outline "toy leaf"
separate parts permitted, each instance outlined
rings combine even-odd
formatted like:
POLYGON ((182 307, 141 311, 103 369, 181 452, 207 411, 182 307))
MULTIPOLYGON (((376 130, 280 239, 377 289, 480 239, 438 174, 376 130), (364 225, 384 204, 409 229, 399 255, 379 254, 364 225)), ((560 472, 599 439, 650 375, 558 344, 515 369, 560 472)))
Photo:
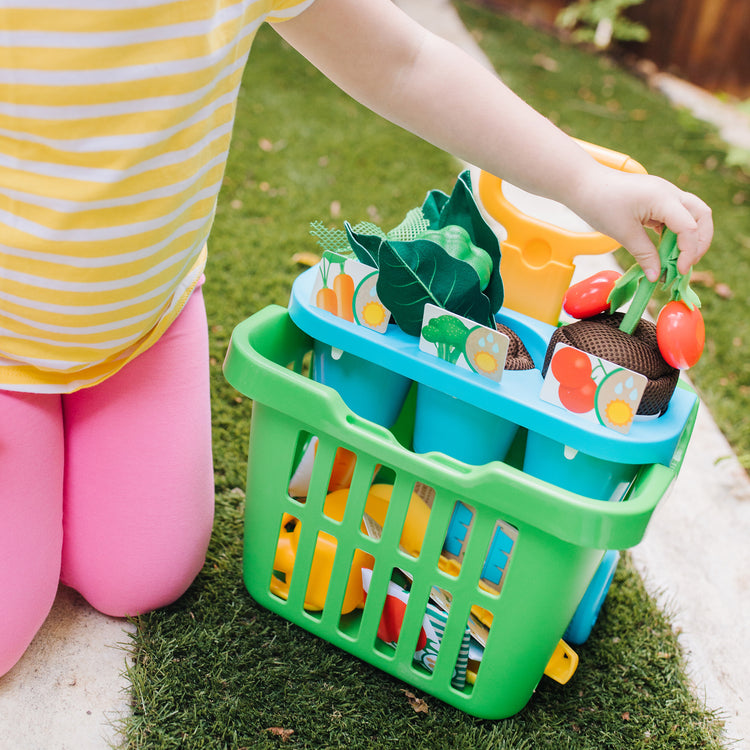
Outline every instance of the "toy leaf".
POLYGON ((499 311, 504 299, 504 289, 500 271, 501 250, 497 237, 484 218, 478 206, 473 193, 469 170, 464 170, 458 177, 450 197, 438 190, 430 190, 422 206, 422 213, 430 223, 430 229, 439 229, 451 225, 459 225, 467 231, 473 244, 487 252, 492 260, 493 268, 489 284, 484 291, 494 312, 499 311))
POLYGON ((478 274, 471 266, 450 256, 442 247, 428 240, 417 240, 410 242, 382 242, 378 252, 379 275, 377 285, 377 293, 384 305, 390 310, 399 326, 408 334, 418 336, 421 329, 425 304, 431 303, 486 326, 494 327, 489 300, 481 291, 478 274))
POLYGON ((483 293, 488 297, 493 312, 497 312, 502 305, 504 298, 504 288, 500 272, 501 251, 499 242, 495 233, 490 227, 481 212, 477 204, 473 193, 469 171, 465 170, 459 176, 454 186, 453 191, 440 216, 441 226, 456 224, 467 230, 474 245, 482 248, 489 254, 493 262, 493 269, 489 284, 483 293))
POLYGON ((378 251, 380 246, 384 240, 380 237, 376 235, 355 233, 349 222, 345 222, 345 230, 349 243, 357 258, 362 263, 377 268, 378 266, 378 251))

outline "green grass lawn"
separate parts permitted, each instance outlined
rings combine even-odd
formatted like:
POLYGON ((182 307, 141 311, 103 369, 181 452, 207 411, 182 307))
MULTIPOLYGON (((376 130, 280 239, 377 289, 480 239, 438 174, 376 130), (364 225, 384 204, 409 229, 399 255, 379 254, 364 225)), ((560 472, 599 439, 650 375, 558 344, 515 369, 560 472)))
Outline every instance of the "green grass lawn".
MULTIPOLYGON (((233 326, 269 303, 286 304, 291 283, 300 270, 291 259, 295 251, 316 250, 308 222, 370 219, 392 227, 434 187, 449 191, 459 168, 450 157, 374 117, 342 95, 266 29, 258 37, 241 99, 234 143, 211 244, 206 296, 211 328, 217 520, 207 565, 190 591, 172 607, 138 618, 131 675, 133 715, 126 723, 128 748, 383 748, 560 749, 643 748, 718 748, 720 725, 690 693, 676 639, 667 616, 650 600, 626 556, 591 638, 577 650, 582 662, 570 683, 563 687, 544 678, 526 708, 514 718, 497 722, 475 719, 417 691, 429 710, 415 713, 404 692, 408 687, 258 607, 244 590, 240 567, 246 454, 251 405, 225 382, 220 368, 233 326)), ((749 183, 740 172, 722 167, 725 150, 713 134, 614 65, 508 20, 462 5, 461 13, 509 84, 574 135, 629 153, 649 168, 704 196, 715 208, 718 238, 703 267, 735 293, 727 300, 709 286, 700 288, 709 338, 708 352, 693 374, 701 392, 748 465, 748 365, 741 353, 747 344, 748 248, 742 209, 749 183)))

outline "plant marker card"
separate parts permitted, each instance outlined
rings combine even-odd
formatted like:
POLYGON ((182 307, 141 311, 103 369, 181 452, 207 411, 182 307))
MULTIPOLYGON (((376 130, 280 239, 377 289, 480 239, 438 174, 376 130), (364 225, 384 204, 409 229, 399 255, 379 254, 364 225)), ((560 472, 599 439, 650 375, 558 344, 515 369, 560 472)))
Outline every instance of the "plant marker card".
POLYGON ((378 274, 377 270, 356 260, 327 250, 323 255, 318 265, 319 271, 313 284, 311 304, 346 320, 382 333, 386 331, 390 320, 391 314, 379 299, 376 289, 378 274))
POLYGON ((509 338, 502 333, 429 303, 425 305, 420 340, 420 350, 438 357, 450 363, 479 374, 496 382, 501 382, 509 345, 509 338))
POLYGON ((629 432, 648 381, 646 376, 562 343, 557 343, 540 394, 541 399, 587 418, 594 422, 624 434, 629 432))

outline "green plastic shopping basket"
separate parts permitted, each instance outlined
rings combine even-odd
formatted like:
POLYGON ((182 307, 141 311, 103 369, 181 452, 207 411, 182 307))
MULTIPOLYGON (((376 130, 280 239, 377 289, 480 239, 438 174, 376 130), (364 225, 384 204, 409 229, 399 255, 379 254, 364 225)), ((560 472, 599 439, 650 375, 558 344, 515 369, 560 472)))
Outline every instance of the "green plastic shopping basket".
POLYGON ((337 392, 303 375, 312 340, 295 326, 284 307, 269 306, 241 323, 234 330, 224 366, 226 379, 253 402, 247 477, 243 578, 248 591, 259 604, 344 650, 467 713, 484 718, 507 718, 527 704, 606 550, 625 549, 639 543, 653 511, 678 473, 695 419, 697 400, 669 466, 656 463, 641 467, 623 502, 613 503, 583 497, 526 474, 508 459, 474 467, 437 453, 417 455, 408 448, 408 439, 362 418, 347 408, 337 392), (454 670, 473 606, 490 613, 493 620, 474 682, 460 688, 453 685, 454 670), (430 672, 413 659, 432 588, 444 591, 451 604, 436 663, 430 672), (376 638, 385 600, 395 570, 406 571, 412 582, 396 648, 376 638), (310 611, 304 607, 311 566, 321 534, 335 539, 335 557, 322 611, 310 611), (356 463, 344 515, 339 521, 323 512, 334 459, 340 447, 356 454, 356 463), (399 546, 414 487, 427 484, 432 490, 432 508, 417 558, 399 546), (471 509, 474 517, 457 574, 438 567, 451 517, 458 502, 471 509), (499 592, 480 585, 483 566, 498 521, 516 533, 499 592), (379 540, 363 532, 362 519, 373 477, 386 469, 394 487, 379 540), (299 525, 299 538, 287 595, 280 596, 272 591, 279 534, 292 516, 299 525), (372 555, 374 566, 364 608, 342 615, 342 605, 356 553, 372 555), (303 502, 290 496, 289 483, 300 458, 300 446, 313 435, 318 439, 307 498, 303 502))

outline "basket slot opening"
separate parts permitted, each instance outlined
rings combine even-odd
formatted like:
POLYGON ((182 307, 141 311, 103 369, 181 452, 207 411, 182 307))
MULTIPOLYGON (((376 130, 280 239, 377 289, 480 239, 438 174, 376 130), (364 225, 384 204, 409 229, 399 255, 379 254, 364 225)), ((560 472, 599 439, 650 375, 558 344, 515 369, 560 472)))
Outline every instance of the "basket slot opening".
POLYGON ((319 499, 332 492, 350 487, 353 481, 357 462, 357 455, 348 448, 334 444, 330 439, 321 440, 318 436, 306 431, 299 432, 287 493, 292 498, 305 503, 310 497, 319 499))
POLYGON ((454 506, 440 559, 440 569, 449 576, 458 577, 463 567, 470 567, 480 571, 474 579, 481 590, 495 596, 499 595, 509 567, 509 561, 518 536, 517 529, 501 519, 488 517, 486 513, 478 514, 472 506, 462 501, 457 501, 454 506), (477 559, 481 554, 481 561, 477 559))
POLYGON ((311 533, 315 535, 311 559, 308 567, 303 568, 302 558, 305 553, 304 547, 309 545, 309 541, 302 533, 302 521, 285 512, 282 517, 273 568, 269 587, 272 594, 289 601, 291 606, 303 608, 308 614, 322 612, 326 607, 338 617, 362 608, 364 604, 364 596, 361 571, 363 567, 373 568, 374 560, 371 555, 358 548, 351 550, 345 545, 339 545, 337 538, 326 531, 318 531, 310 524, 311 533), (303 596, 300 591, 302 584, 295 583, 298 575, 306 585, 303 596))
MULTIPOLYGON (((359 638, 362 621, 361 614, 365 604, 364 576, 362 571, 371 571, 374 566, 374 557, 360 548, 355 548, 347 579, 343 602, 337 609, 340 614, 338 621, 338 630, 347 640, 355 641, 359 638)), ((341 601, 341 596, 331 588, 331 594, 334 601, 341 601)))
MULTIPOLYGON (((387 582, 387 590, 381 603, 373 601, 373 606, 380 606, 375 645, 375 649, 386 658, 406 662, 415 671, 451 684, 454 688, 463 689, 467 682, 467 670, 472 639, 472 631, 470 627, 474 621, 468 613, 452 610, 450 593, 433 588, 426 598, 423 585, 414 589, 411 574, 396 567, 387 582)), ((365 571, 365 588, 371 590, 370 572, 365 571)))
POLYGON ((323 506, 323 512, 327 517, 337 521, 343 520, 343 509, 346 505, 345 498, 341 497, 330 499, 331 494, 344 492, 351 488, 368 488, 380 466, 368 455, 361 457, 347 446, 341 445, 326 436, 321 437, 302 430, 298 436, 288 487, 288 493, 290 498, 304 504, 312 503, 316 509, 309 512, 317 513, 319 508, 323 506))
POLYGON ((454 578, 458 576, 471 536, 476 516, 475 510, 472 506, 457 500, 454 505, 444 543, 440 560, 441 570, 454 578))
POLYGON ((480 611, 487 613, 477 604, 473 604, 467 619, 466 627, 471 636, 468 651, 466 655, 465 676, 465 690, 472 690, 478 679, 489 634, 489 628, 477 618, 476 613, 480 611))
POLYGON ((288 599, 292 576, 296 558, 296 552, 301 531, 301 522, 295 517, 288 513, 283 513, 278 534, 278 538, 272 571, 269 585, 269 589, 272 594, 284 600, 288 599))
POLYGON ((495 525, 485 558, 479 583, 481 588, 491 594, 499 594, 508 571, 509 563, 518 535, 517 529, 504 521, 497 519, 495 525))
MULTIPOLYGON (((410 485, 409 481, 398 481, 396 485, 377 481, 368 490, 366 503, 363 511, 361 528, 364 534, 378 543, 385 534, 385 547, 392 550, 397 546, 401 552, 415 559, 420 555, 427 530, 431 512, 431 505, 416 491, 420 484, 410 485)), ((381 479, 382 473, 375 479, 381 479)))

